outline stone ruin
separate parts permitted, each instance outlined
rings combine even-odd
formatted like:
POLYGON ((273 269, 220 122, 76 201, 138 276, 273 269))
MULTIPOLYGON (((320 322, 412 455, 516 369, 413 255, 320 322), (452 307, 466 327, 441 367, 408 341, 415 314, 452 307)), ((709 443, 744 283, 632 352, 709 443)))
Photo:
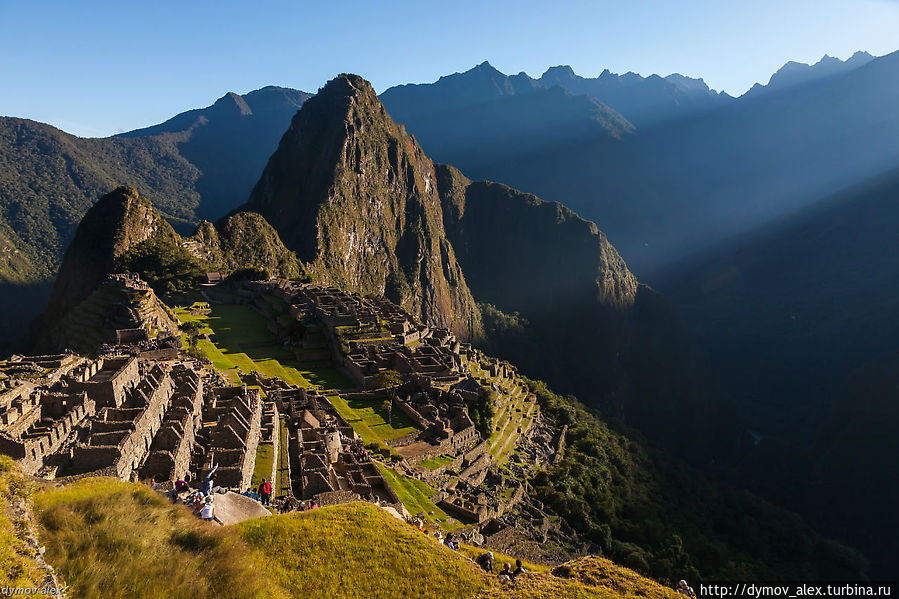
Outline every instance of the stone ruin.
POLYGON ((151 445, 149 454, 140 469, 140 478, 164 481, 169 481, 181 478, 189 471, 197 431, 202 427, 202 411, 204 392, 203 381, 196 371, 180 366, 173 369, 171 375, 175 387, 175 391, 160 427, 151 445))
POLYGON ((175 389, 174 381, 166 368, 157 364, 140 371, 139 382, 125 393, 123 401, 114 405, 105 405, 92 420, 85 440, 74 447, 72 457, 74 469, 81 471, 93 471, 109 468, 109 472, 120 478, 127 479, 136 471, 148 454, 154 437, 159 430, 175 389))
POLYGON ((202 472, 206 472, 214 466, 218 466, 215 476, 216 485, 236 488, 242 492, 249 488, 254 470, 257 449, 262 433, 262 404, 258 389, 250 388, 244 386, 212 388, 206 395, 204 412, 206 419, 215 422, 210 434, 202 461, 203 465, 202 472))

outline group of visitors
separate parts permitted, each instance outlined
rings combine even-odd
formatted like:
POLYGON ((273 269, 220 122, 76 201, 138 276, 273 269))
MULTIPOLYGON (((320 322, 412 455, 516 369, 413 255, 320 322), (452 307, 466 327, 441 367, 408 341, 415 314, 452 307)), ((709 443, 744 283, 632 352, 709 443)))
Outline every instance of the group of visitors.
POLYGON ((350 451, 354 458, 358 462, 366 462, 370 460, 369 455, 361 439, 354 439, 349 445, 350 451))
MULTIPOLYGON (((505 562, 501 571, 498 576, 501 581, 508 582, 512 581, 521 574, 527 572, 520 559, 516 559, 515 564, 515 569, 513 570, 509 562, 505 562)), ((478 556, 476 563, 487 573, 494 573, 494 555, 491 550, 478 556)))

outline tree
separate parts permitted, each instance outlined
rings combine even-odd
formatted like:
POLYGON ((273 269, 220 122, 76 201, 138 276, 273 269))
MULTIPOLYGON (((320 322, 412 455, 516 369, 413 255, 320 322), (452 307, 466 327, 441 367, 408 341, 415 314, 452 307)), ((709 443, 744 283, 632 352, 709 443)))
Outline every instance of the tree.
POLYGON ((187 335, 189 347, 192 349, 196 347, 199 333, 203 326, 199 321, 188 321, 181 324, 179 328, 187 335))
POLYGON ((396 394, 397 388, 402 384, 403 380, 402 376, 398 371, 388 369, 379 372, 375 376, 375 381, 379 387, 387 389, 389 396, 389 400, 385 401, 384 406, 388 413, 388 423, 392 425, 392 409, 396 394))

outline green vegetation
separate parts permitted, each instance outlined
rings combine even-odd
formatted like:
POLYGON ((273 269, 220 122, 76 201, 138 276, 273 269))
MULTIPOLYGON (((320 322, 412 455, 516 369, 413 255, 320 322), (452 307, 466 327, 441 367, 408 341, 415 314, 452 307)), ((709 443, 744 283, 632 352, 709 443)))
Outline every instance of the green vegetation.
POLYGON ((476 399, 468 402, 469 414, 477 430, 487 438, 493 433, 493 419, 495 411, 495 405, 497 397, 495 392, 491 389, 485 389, 483 393, 476 399))
POLYGON ((288 429, 284 419, 279 419, 279 441, 278 464, 276 471, 275 481, 273 481, 273 497, 285 495, 290 491, 291 480, 287 475, 287 470, 289 458, 289 440, 288 429))
POLYGON ((168 234, 158 234, 130 248, 118 258, 114 267, 117 272, 137 272, 160 295, 165 296, 191 289, 208 266, 186 251, 181 243, 181 238, 169 229, 168 234))
POLYGON ((441 455, 433 458, 429 458, 421 461, 419 465, 430 470, 433 470, 452 462, 454 458, 451 456, 445 455, 441 455))
MULTIPOLYGON (((263 479, 271 479, 271 475, 274 457, 274 446, 270 443, 259 443, 257 449, 256 458, 251 483, 252 488, 256 489, 263 479)), ((275 485, 277 481, 272 481, 273 494, 277 488, 275 485)))
MULTIPOLYGON (((478 597, 487 598, 520 599, 627 599, 635 598, 648 599, 675 599, 681 596, 671 589, 641 576, 606 559, 593 556, 589 556, 564 564, 556 569, 560 576, 555 576, 547 572, 530 572, 516 577, 514 584, 487 589, 478 597)), ((499 559, 495 551, 495 558, 499 559)))
POLYGON ((430 497, 436 493, 432 487, 423 481, 406 477, 398 473, 392 469, 381 464, 377 464, 380 470, 403 504, 412 515, 424 514, 424 519, 432 521, 447 533, 459 528, 465 525, 456 519, 451 523, 446 520, 453 518, 431 501, 430 497), (433 515, 428 514, 433 511, 433 515))
POLYGON ((564 457, 557 463, 531 480, 538 497, 599 546, 616 562, 662 581, 712 579, 784 579, 799 571, 815 577, 859 578, 864 567, 862 558, 852 550, 817 536, 798 516, 767 503, 747 492, 714 484, 695 471, 649 447, 638 434, 614 422, 602 420, 572 397, 564 398, 551 392, 541 381, 527 381, 532 392, 536 394, 543 410, 568 427, 564 457), (807 569, 814 563, 816 570, 807 569))
POLYGON ((241 381, 236 369, 246 373, 256 370, 266 377, 278 376, 290 384, 308 387, 313 384, 294 366, 295 358, 291 353, 278 345, 277 338, 268 328, 268 320, 248 306, 215 304, 211 308, 208 314, 191 314, 189 309, 179 309, 175 312, 184 323, 183 327, 188 327, 192 330, 200 326, 198 332, 202 335, 215 335, 215 341, 199 339, 196 346, 205 353, 216 368, 222 372, 236 385, 241 381))
POLYGON ((259 556, 228 530, 212 526, 197 519, 183 506, 171 504, 166 498, 144 486, 102 478, 87 478, 64 487, 36 493, 34 497, 35 510, 40 527, 40 536, 47 549, 46 557, 70 587, 71 596, 86 599, 112 597, 122 598, 225 597, 280 597, 283 593, 263 575, 259 556))
POLYGON ((203 221, 190 239, 203 245, 206 249, 209 261, 219 270, 232 274, 233 278, 254 279, 263 279, 275 276, 291 279, 301 278, 307 279, 304 269, 294 253, 285 247, 274 228, 258 213, 240 212, 229 216, 216 225, 203 221))
POLYGON ((23 523, 10 519, 9 504, 14 501, 26 500, 31 492, 30 485, 21 474, 12 459, 0 454, 0 587, 28 587, 37 586, 43 575, 37 567, 33 557, 33 552, 22 539, 23 523))
POLYGON ((347 400, 335 394, 328 397, 340 415, 350 423, 366 444, 382 442, 415 433, 418 429, 410 419, 402 411, 396 411, 388 423, 389 415, 382 401, 376 400, 354 399, 347 400))

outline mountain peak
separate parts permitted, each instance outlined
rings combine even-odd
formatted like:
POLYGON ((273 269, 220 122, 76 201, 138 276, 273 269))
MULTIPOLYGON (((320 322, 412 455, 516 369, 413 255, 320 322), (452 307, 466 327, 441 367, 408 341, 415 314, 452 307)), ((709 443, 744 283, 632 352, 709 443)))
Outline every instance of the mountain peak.
POLYGON ((751 96, 777 91, 847 73, 870 62, 874 57, 867 52, 859 51, 844 61, 826 54, 817 62, 813 64, 803 63, 791 60, 786 63, 771 76, 767 85, 755 85, 744 95, 751 96))
POLYGON ((548 78, 559 79, 575 79, 577 76, 572 67, 568 65, 559 65, 550 67, 544 72, 540 79, 548 78))
POLYGON ((412 136, 390 118, 369 82, 356 75, 342 74, 328 82, 296 115, 252 193, 246 209, 259 212, 278 229, 285 244, 303 260, 316 281, 359 292, 383 294, 423 320, 449 328, 462 337, 477 337, 480 333, 480 316, 444 231, 433 163, 426 157, 412 136))
POLYGON ((228 112, 243 116, 247 116, 252 114, 252 110, 243 97, 233 92, 229 92, 215 102, 212 107, 213 111, 228 112))

